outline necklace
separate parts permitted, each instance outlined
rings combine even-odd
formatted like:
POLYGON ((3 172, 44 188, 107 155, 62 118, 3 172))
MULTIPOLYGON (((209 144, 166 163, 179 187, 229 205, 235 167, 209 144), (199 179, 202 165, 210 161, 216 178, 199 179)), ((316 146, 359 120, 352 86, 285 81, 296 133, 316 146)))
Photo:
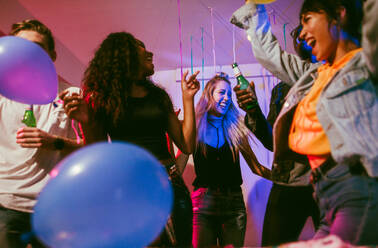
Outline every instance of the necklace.
MULTIPOLYGON (((211 115, 208 115, 208 124, 214 128, 216 129, 217 133, 217 139, 216 148, 219 148, 219 140, 220 142, 219 133, 219 127, 222 127, 223 127, 223 117, 224 116, 220 117, 215 116, 211 115)), ((223 128, 222 128, 222 132, 223 130, 223 128)))

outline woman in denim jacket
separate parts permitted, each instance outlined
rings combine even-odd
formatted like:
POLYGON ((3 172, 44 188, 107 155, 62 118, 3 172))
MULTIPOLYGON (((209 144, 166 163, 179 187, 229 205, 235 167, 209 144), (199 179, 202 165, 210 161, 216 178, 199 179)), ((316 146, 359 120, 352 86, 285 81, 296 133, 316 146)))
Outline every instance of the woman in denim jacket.
MULTIPOLYGON (((362 19, 362 2, 351 0, 305 0, 300 13, 300 18, 303 29, 300 35, 312 48, 317 60, 325 63, 312 64, 282 50, 272 33, 264 7, 249 2, 233 14, 231 22, 245 29, 250 37, 254 54, 258 61, 280 79, 293 85, 287 96, 286 101, 274 125, 274 159, 272 176, 273 180, 289 184, 306 183, 308 171, 312 168, 312 180, 321 213, 322 221, 315 237, 319 238, 331 234, 336 234, 344 240, 359 245, 378 243, 376 232, 378 225, 378 159, 377 155, 378 147, 378 109, 376 72, 370 63, 374 55, 365 50, 360 49, 359 44, 361 37, 359 33, 362 19), (286 167, 284 161, 294 159, 300 163, 286 167)), ((375 47, 366 39, 363 44, 366 48, 375 47)), ((368 1, 371 5, 377 4, 368 1)))

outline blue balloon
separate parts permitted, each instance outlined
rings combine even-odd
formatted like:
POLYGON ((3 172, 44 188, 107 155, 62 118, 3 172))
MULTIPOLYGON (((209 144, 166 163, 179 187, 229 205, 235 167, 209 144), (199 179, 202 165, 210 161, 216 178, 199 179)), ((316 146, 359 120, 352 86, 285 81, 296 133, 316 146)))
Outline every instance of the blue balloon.
POLYGON ((46 104, 53 101, 56 97, 58 89, 58 79, 54 64, 48 54, 38 45, 25 39, 13 36, 8 36, 0 38, 0 94, 12 100, 28 104, 46 104))
POLYGON ((52 247, 78 247, 82 248, 91 247, 144 247, 153 241, 162 231, 171 211, 173 198, 172 189, 168 176, 164 168, 155 157, 145 150, 134 145, 116 142, 118 143, 97 143, 81 149, 66 158, 53 169, 52 174, 57 176, 50 180, 41 193, 35 207, 32 222, 34 231, 41 240, 52 247))

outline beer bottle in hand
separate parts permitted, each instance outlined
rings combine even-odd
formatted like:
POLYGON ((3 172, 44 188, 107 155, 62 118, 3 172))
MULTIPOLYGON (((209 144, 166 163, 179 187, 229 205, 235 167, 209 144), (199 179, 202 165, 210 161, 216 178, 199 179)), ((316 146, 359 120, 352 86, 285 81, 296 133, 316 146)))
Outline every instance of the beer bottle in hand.
MULTIPOLYGON (((240 85, 240 89, 243 90, 247 89, 249 85, 249 83, 246 79, 242 74, 239 68, 238 69, 238 65, 235 61, 232 65, 232 66, 238 85, 240 85)), ((254 108, 258 106, 258 103, 256 97, 255 92, 252 92, 254 96, 254 101, 250 103, 246 106, 247 110, 253 109, 254 108)))
POLYGON ((26 126, 31 127, 36 127, 36 120, 33 111, 33 105, 30 105, 30 106, 26 108, 22 121, 26 126))

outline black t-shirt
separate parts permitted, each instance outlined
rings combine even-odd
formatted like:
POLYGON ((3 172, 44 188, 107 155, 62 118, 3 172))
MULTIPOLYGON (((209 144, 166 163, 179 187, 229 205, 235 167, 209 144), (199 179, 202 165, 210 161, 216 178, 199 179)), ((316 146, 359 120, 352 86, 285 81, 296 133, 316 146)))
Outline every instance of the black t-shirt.
POLYGON ((127 107, 125 116, 121 119, 116 127, 110 127, 108 131, 110 136, 114 140, 126 141, 135 144, 144 148, 151 152, 157 159, 161 160, 170 158, 171 156, 168 150, 166 135, 168 123, 168 112, 173 111, 172 104, 167 93, 163 92, 160 97, 150 92, 144 97, 138 98, 128 97, 127 102, 127 107))
POLYGON ((215 148, 205 144, 207 150, 206 155, 198 149, 193 155, 196 177, 193 183, 194 187, 236 187, 242 185, 242 179, 240 167, 239 157, 238 153, 235 162, 230 148, 227 142, 221 147, 215 148))

